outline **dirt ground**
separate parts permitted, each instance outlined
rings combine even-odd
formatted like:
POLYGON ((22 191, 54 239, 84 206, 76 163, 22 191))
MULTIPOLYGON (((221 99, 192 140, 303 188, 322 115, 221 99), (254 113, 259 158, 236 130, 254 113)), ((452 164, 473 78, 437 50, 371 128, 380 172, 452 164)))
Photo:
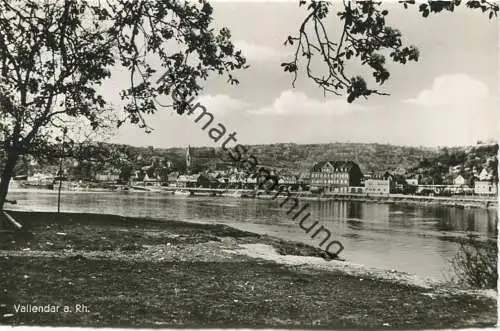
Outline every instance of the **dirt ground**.
POLYGON ((244 248, 263 245, 276 252, 329 259, 320 249, 238 230, 222 225, 195 224, 180 222, 164 222, 107 215, 79 214, 63 214, 57 219, 54 213, 11 213, 25 226, 25 233, 0 233, 0 324, 13 325, 124 327, 217 327, 330 328, 450 328, 495 326, 497 321, 497 303, 494 299, 468 293, 453 292, 372 277, 313 267, 302 263, 287 264, 246 254, 244 248), (21 312, 20 305, 60 307, 58 312, 21 312))

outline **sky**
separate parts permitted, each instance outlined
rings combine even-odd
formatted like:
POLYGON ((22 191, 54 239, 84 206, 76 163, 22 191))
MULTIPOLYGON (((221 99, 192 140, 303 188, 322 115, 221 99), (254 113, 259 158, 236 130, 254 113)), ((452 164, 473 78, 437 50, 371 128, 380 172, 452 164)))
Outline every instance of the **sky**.
MULTIPOLYGON (((234 42, 247 58, 251 68, 235 73, 240 82, 238 86, 230 85, 222 78, 216 76, 209 79, 198 101, 203 104, 228 131, 237 133, 238 143, 245 144, 293 143, 302 144, 341 142, 381 143, 418 146, 451 146, 476 144, 477 140, 498 139, 499 121, 498 101, 499 75, 499 19, 489 20, 486 14, 465 8, 424 18, 419 14, 416 7, 406 10, 395 2, 383 2, 389 12, 387 23, 401 31, 407 44, 416 45, 420 51, 420 60, 405 65, 389 63, 390 78, 381 89, 390 96, 375 96, 348 104, 345 96, 324 95, 322 90, 302 74, 292 88, 292 75, 284 72, 280 63, 290 60, 293 49, 282 44, 288 35, 295 35, 307 12, 304 7, 298 8, 298 1, 265 2, 213 1, 215 27, 229 27, 234 42)), ((111 142, 142 146, 166 147, 183 146, 221 146, 209 137, 191 117, 174 114, 169 108, 145 118, 154 129, 149 135, 139 128, 126 124, 111 138, 111 142)), ((122 88, 128 73, 116 69, 112 78, 103 87, 103 93, 111 99, 115 107, 121 108, 118 91, 122 88)), ((335 32, 340 22, 336 16, 330 14, 328 28, 335 32)), ((366 70, 353 66, 352 74, 366 74, 366 70)))

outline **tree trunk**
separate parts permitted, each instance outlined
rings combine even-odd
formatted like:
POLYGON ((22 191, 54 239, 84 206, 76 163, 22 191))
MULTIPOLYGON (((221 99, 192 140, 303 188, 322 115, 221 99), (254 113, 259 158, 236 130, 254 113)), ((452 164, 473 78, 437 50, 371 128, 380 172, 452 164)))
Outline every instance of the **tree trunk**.
POLYGON ((7 160, 4 167, 3 172, 1 176, 0 189, 0 211, 3 211, 4 205, 8 191, 10 181, 13 175, 14 169, 19 156, 19 155, 15 150, 11 148, 8 152, 7 160))

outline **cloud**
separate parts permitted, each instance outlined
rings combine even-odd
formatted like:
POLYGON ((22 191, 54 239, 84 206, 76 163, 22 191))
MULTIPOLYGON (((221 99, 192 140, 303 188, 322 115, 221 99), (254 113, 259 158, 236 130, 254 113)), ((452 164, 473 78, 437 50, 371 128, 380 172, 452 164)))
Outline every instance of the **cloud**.
POLYGON ((285 90, 275 100, 271 106, 251 111, 248 113, 264 115, 294 115, 298 114, 313 115, 340 115, 365 108, 357 104, 350 104, 344 99, 326 99, 322 101, 311 98, 302 92, 290 90, 285 90))
POLYGON ((453 104, 473 104, 482 98, 488 97, 488 87, 481 81, 473 79, 465 74, 452 74, 440 76, 434 79, 432 87, 421 91, 416 98, 404 100, 407 102, 424 106, 434 107, 439 106, 443 106, 453 104))
POLYGON ((203 95, 199 97, 196 101, 202 105, 209 111, 213 113, 224 113, 228 111, 238 110, 244 108, 249 105, 242 100, 233 98, 225 94, 218 94, 216 95, 203 95))
POLYGON ((465 74, 441 75, 435 78, 431 87, 420 92, 415 98, 406 100, 409 106, 404 113, 400 116, 413 125, 412 129, 408 128, 405 130, 408 136, 412 135, 419 136, 418 140, 422 141, 427 140, 427 144, 438 143, 442 145, 473 144, 479 140, 484 140, 498 135, 497 126, 499 115, 495 107, 496 101, 494 95, 489 93, 488 85, 465 74))
POLYGON ((235 41, 234 44, 235 48, 241 50, 244 57, 251 63, 252 61, 257 62, 271 61, 285 57, 289 54, 285 52, 277 50, 267 46, 255 44, 239 40, 241 41, 235 41))

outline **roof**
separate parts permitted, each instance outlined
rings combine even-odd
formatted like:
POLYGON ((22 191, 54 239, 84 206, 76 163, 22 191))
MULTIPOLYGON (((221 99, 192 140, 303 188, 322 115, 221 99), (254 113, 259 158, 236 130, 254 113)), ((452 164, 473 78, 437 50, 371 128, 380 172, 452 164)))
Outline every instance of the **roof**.
POLYGON ((311 176, 309 172, 305 173, 301 173, 300 172, 299 179, 302 179, 306 178, 304 179, 309 179, 311 176))
POLYGON ((454 177, 454 180, 460 177, 461 177, 467 180, 467 179, 471 178, 471 175, 467 173, 461 173, 454 177))
POLYGON ((200 174, 196 174, 194 175, 181 175, 178 177, 178 181, 181 182, 197 182, 197 181, 200 176, 200 174))
POLYGON ((351 161, 322 161, 317 163, 313 166, 311 170, 312 172, 316 172, 321 171, 325 164, 329 163, 335 168, 348 168, 346 169, 351 170, 354 168, 359 168, 359 167, 355 162, 351 161))
POLYGON ((176 177, 178 177, 180 173, 177 171, 173 172, 172 172, 168 174, 168 178, 171 179, 171 178, 176 179, 178 178, 176 177))

